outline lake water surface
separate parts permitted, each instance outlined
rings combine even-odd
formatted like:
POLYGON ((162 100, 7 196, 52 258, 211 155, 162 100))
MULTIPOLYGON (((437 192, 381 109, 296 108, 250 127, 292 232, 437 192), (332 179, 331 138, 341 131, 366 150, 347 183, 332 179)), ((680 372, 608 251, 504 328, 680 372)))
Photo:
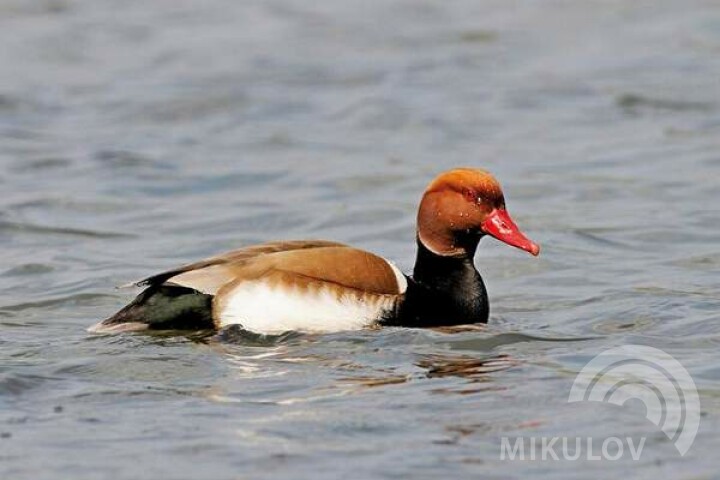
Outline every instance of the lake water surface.
POLYGON ((5 0, 0 8, 0 479, 85 479, 588 478, 716 478, 720 465, 720 129, 720 8, 715 1, 363 1, 143 1, 5 0), (486 238, 476 259, 492 297, 489 326, 457 333, 394 328, 375 331, 261 338, 230 331, 215 336, 161 335, 90 336, 84 329, 123 306, 135 293, 113 287, 175 265, 251 243, 284 238, 327 238, 376 251, 410 272, 414 258, 414 215, 423 188, 436 173, 460 164, 490 169, 501 180, 515 221, 544 248, 539 259, 486 238), (645 415, 643 404, 566 403, 575 376, 589 360, 609 348, 630 344, 650 345, 671 354, 691 373, 701 397, 700 430, 686 456, 645 415), (501 458, 502 437, 647 438, 640 460, 510 461, 501 458))

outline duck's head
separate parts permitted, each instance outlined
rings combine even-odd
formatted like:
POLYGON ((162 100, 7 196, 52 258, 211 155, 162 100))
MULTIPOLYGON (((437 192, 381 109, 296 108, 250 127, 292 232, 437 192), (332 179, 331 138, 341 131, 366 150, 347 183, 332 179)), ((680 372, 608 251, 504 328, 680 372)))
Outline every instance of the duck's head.
POLYGON ((458 168, 440 174, 427 187, 420 204, 417 221, 418 239, 428 249, 438 255, 447 256, 473 256, 479 241, 486 234, 510 245, 526 251, 537 257, 541 248, 525 236, 519 229, 507 212, 503 193, 497 180, 489 173, 483 170, 468 168, 458 168))

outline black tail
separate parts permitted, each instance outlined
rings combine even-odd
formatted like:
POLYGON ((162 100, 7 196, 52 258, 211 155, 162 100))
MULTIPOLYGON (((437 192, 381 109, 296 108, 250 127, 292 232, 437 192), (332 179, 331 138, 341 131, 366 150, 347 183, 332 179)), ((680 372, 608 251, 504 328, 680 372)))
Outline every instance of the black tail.
POLYGON ((207 295, 190 288, 170 285, 150 286, 141 293, 129 304, 111 317, 89 328, 89 331, 97 333, 111 333, 123 331, 156 330, 201 330, 214 328, 212 316, 212 295, 207 295))

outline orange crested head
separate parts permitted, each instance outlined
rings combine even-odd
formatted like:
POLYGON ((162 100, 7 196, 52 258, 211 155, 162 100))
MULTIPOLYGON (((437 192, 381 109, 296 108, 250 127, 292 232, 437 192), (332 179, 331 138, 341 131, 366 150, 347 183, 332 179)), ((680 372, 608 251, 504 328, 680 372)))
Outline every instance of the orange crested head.
POLYGON ((539 246, 527 238, 519 229, 507 212, 503 193, 499 183, 489 172, 480 169, 466 168, 456 168, 440 174, 429 184, 422 198, 418 214, 418 237, 425 247, 439 255, 450 256, 474 255, 478 242, 483 235, 491 235, 499 240, 535 255, 539 254, 539 246))

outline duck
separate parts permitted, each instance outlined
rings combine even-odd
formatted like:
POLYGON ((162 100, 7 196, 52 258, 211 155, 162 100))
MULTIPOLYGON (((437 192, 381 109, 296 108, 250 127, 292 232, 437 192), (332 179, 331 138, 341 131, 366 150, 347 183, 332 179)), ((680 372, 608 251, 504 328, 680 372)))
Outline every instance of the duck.
POLYGON ((488 294, 483 280, 473 261, 481 238, 488 236, 537 256, 541 248, 521 231, 508 213, 503 192, 497 179, 485 170, 474 168, 456 168, 440 174, 429 183, 419 203, 416 227, 417 254, 412 275, 405 275, 390 261, 378 255, 334 241, 320 240, 276 241, 249 246, 156 274, 131 284, 145 289, 126 306, 110 317, 90 327, 92 333, 134 332, 152 330, 219 330, 232 326, 255 333, 270 335, 288 332, 326 333, 386 326, 420 328, 487 323, 489 314, 488 294))

